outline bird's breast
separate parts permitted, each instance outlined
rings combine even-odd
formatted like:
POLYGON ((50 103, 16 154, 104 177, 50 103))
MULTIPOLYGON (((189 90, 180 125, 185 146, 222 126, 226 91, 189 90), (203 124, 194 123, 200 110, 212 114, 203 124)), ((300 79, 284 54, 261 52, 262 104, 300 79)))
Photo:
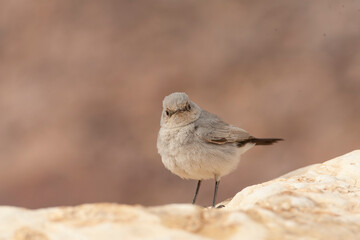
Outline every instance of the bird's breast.
POLYGON ((161 128, 159 132, 157 146, 160 154, 162 153, 160 152, 176 153, 184 147, 192 144, 194 137, 193 126, 185 126, 187 127, 175 128, 168 129, 166 128, 161 128))

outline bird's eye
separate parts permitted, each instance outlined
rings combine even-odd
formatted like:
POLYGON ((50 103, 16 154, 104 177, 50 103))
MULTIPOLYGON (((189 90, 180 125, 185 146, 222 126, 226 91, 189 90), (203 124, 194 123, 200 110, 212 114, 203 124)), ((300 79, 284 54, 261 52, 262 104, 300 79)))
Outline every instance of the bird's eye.
POLYGON ((189 103, 187 106, 188 111, 189 110, 191 110, 191 107, 189 103))
POLYGON ((166 111, 166 115, 169 116, 170 114, 170 113, 167 109, 166 111))

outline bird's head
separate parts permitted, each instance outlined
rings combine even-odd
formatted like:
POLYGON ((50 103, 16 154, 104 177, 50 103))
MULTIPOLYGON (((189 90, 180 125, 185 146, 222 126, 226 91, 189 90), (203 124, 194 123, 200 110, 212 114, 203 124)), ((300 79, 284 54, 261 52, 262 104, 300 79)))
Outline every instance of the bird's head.
POLYGON ((164 98, 163 103, 163 109, 161 119, 161 127, 171 128, 183 126, 189 124, 193 122, 199 118, 201 112, 201 108, 191 101, 187 95, 188 94, 176 92, 169 95, 164 98))

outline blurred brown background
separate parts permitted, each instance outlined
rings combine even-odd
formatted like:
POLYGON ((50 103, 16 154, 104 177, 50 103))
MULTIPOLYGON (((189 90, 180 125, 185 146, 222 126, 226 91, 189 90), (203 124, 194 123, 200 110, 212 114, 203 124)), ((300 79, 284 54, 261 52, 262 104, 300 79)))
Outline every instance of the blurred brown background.
MULTIPOLYGON (((197 182, 180 179, 164 168, 155 148, 163 97, 174 91, 184 91, 200 106, 221 116, 226 121, 244 128, 257 137, 282 137, 287 140, 271 147, 257 147, 246 153, 237 170, 221 180, 218 201, 229 198, 246 186, 272 179, 297 168, 326 160, 359 148, 360 123, 360 0, 297 1, 280 0, 268 1, 176 1, 172 0, 138 1, 51 1, 1 0, 0 12, 0 205, 13 205, 33 208, 51 206, 110 201, 119 203, 153 205, 191 201, 197 182)), ((210 205, 214 181, 206 181, 200 190, 199 204, 210 205)))

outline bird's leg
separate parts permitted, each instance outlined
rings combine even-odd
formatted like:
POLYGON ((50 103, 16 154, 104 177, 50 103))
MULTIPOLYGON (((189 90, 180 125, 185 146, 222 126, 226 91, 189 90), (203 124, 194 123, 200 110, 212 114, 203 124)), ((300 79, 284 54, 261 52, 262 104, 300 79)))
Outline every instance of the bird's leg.
POLYGON ((219 183, 220 183, 220 180, 216 180, 215 178, 215 187, 214 191, 213 202, 212 206, 215 207, 216 199, 217 192, 219 183))
POLYGON ((198 180, 198 181, 195 193, 192 203, 192 204, 196 204, 195 203, 199 189, 201 184, 201 180, 198 180))

